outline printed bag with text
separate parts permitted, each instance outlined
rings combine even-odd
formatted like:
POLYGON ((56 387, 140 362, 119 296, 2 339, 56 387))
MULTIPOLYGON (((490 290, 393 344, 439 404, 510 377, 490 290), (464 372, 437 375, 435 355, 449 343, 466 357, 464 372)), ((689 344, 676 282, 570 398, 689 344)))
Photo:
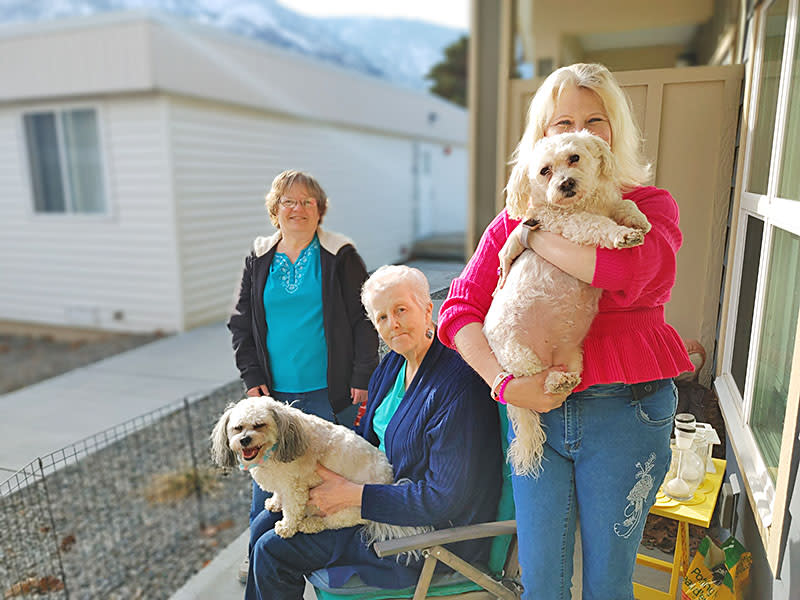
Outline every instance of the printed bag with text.
POLYGON ((732 536, 719 547, 709 537, 705 537, 701 542, 685 576, 682 588, 682 600, 743 600, 744 590, 747 584, 752 560, 751 554, 732 536))

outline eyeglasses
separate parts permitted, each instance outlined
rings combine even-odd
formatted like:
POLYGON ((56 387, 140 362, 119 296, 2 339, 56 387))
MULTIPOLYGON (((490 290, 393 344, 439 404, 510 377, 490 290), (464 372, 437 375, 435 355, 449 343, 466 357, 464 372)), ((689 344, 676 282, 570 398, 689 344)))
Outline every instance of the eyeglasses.
POLYGON ((294 208, 299 203, 302 208, 307 209, 317 204, 316 200, 310 197, 298 200, 292 198, 282 197, 279 201, 280 205, 285 208, 290 209, 294 208))

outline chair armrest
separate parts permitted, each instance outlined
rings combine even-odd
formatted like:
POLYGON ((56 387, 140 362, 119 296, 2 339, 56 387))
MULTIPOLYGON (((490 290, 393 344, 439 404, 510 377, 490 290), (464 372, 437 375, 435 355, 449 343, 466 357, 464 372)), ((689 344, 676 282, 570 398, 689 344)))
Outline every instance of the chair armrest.
POLYGON ((516 520, 508 520, 507 521, 491 522, 445 529, 399 538, 377 542, 373 546, 378 557, 383 557, 409 551, 418 550, 440 545, 468 540, 512 534, 516 534, 516 520))

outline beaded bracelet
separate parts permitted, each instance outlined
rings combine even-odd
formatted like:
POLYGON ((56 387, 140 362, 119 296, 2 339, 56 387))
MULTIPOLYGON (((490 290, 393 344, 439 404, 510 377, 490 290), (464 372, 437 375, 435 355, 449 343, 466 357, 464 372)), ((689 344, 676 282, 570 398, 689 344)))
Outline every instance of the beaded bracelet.
POLYGON ((504 397, 504 392, 506 387, 511 380, 515 378, 513 374, 509 374, 502 382, 499 387, 497 394, 496 401, 501 404, 506 405, 507 403, 504 397))

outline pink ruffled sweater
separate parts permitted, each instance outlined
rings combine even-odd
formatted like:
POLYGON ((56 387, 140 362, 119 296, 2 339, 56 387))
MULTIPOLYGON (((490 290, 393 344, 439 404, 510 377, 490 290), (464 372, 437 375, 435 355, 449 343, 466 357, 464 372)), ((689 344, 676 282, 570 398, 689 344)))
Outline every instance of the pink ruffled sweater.
MULTIPOLYGON (((679 334, 664 319, 664 304, 669 300, 676 274, 676 254, 682 243, 677 204, 668 192, 654 187, 638 187, 623 196, 633 201, 647 217, 652 227, 641 246, 627 249, 597 249, 595 270, 592 285, 604 290, 599 302, 599 311, 584 342, 584 369, 581 383, 574 391, 580 391, 592 385, 617 382, 634 383, 672 377, 694 369, 679 334)), ((498 252, 519 222, 509 218, 504 209, 486 229, 474 254, 460 276, 451 283, 449 294, 440 311, 438 332, 440 340, 449 347, 454 347, 453 336, 464 326, 473 322, 483 322, 492 300, 492 294, 497 282, 498 252)))

